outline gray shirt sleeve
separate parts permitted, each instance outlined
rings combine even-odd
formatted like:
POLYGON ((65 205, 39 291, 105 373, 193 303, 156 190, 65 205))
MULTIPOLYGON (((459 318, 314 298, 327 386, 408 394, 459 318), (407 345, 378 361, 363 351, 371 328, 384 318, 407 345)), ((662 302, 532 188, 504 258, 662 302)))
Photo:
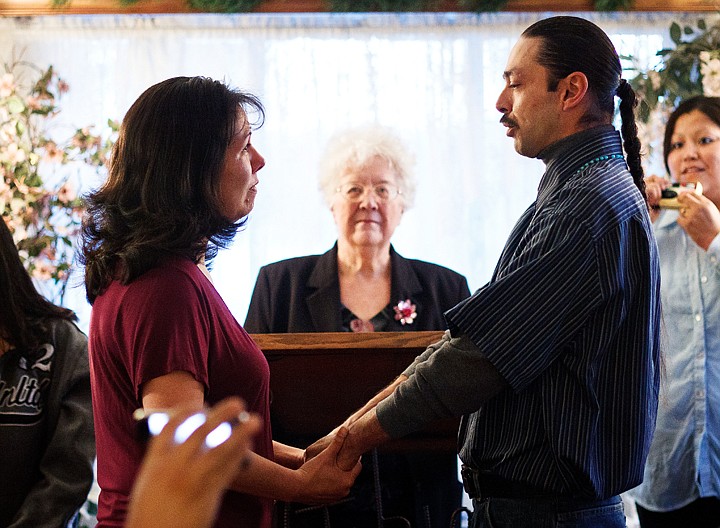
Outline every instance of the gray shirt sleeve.
POLYGON ((483 389, 483 379, 487 377, 488 369, 494 369, 483 352, 464 334, 454 338, 447 331, 440 340, 426 349, 404 372, 408 379, 398 386, 393 393, 377 405, 376 411, 381 427, 393 438, 400 437, 420 429, 438 419, 457 417, 478 410, 488 396, 483 389))

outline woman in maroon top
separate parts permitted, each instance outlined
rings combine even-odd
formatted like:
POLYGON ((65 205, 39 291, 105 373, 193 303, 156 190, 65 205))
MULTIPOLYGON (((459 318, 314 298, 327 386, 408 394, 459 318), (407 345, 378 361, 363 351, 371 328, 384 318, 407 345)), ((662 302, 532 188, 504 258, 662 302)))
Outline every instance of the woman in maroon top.
POLYGON ((269 527, 272 499, 330 502, 346 495, 359 468, 344 473, 335 466, 336 444, 319 459, 304 463, 304 451, 272 441, 269 419, 269 368, 262 353, 232 315, 211 282, 204 263, 229 243, 254 206, 259 172, 265 161, 251 143, 252 124, 260 124, 264 116, 262 104, 252 95, 233 90, 217 81, 201 77, 177 77, 158 83, 144 92, 126 114, 111 160, 108 181, 88 197, 88 208, 83 228, 83 253, 87 298, 93 306, 90 329, 91 378, 98 458, 98 480, 100 487, 98 527, 123 526, 129 495, 144 449, 134 435, 133 410, 209 406, 229 396, 240 396, 264 423, 248 468, 240 468, 220 508, 216 527, 269 527), (249 111, 257 115, 257 123, 250 122, 249 111))

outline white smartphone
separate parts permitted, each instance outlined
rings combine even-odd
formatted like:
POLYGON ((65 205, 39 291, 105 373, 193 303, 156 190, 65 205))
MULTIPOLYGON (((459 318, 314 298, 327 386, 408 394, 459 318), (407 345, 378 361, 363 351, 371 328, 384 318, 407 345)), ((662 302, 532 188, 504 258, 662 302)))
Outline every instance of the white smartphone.
MULTIPOLYGON (((139 409, 132 413, 138 424, 138 435, 141 440, 146 441, 151 437, 158 435, 169 421, 170 413, 163 411, 153 411, 147 412, 143 409, 139 409)), ((212 448, 217 446, 224 442, 230 437, 234 426, 248 419, 247 413, 242 413, 239 417, 231 422, 223 422, 214 429, 206 436, 205 443, 207 447, 212 448)), ((176 443, 183 443, 199 427, 205 423, 207 416, 203 411, 188 416, 176 429, 174 437, 176 443)))

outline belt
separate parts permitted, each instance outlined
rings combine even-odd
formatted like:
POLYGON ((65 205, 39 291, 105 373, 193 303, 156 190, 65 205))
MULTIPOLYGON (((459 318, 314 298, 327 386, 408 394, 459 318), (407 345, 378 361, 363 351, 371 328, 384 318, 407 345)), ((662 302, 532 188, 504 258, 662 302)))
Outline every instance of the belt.
POLYGON ((500 498, 520 499, 531 498, 552 498, 558 495, 539 490, 527 484, 522 483, 509 480, 487 471, 478 470, 465 465, 461 467, 461 473, 464 488, 468 495, 471 499, 500 498))

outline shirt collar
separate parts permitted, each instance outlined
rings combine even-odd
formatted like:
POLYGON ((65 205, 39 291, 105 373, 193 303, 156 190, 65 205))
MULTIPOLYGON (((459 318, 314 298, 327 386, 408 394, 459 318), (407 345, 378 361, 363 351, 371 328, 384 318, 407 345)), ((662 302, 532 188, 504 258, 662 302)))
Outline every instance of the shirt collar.
POLYGON ((601 125, 568 136, 543 149, 538 156, 546 165, 546 170, 540 182, 538 189, 539 195, 543 195, 562 184, 579 170, 588 162, 598 159, 602 156, 623 154, 621 138, 619 132, 611 125, 601 125))

